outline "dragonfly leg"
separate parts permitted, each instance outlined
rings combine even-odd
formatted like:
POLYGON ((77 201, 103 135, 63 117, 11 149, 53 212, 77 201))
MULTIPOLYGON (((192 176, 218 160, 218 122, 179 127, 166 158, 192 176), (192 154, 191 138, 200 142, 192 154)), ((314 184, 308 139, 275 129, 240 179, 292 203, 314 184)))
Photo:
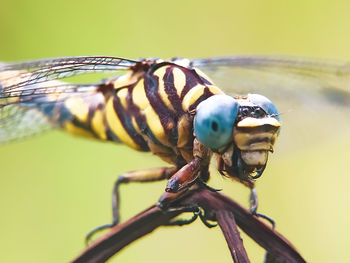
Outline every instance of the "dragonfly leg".
POLYGON ((209 178, 208 168, 210 160, 212 154, 210 150, 205 146, 200 143, 196 138, 193 143, 193 154, 194 158, 190 162, 185 165, 172 176, 171 177, 168 182, 165 191, 169 193, 176 193, 183 190, 187 188, 195 183, 197 178, 201 177, 205 183, 209 178))
POLYGON ((200 177, 198 178, 197 178, 196 182, 200 185, 209 190, 212 192, 216 192, 221 191, 223 190, 221 189, 214 188, 210 186, 200 177))
POLYGON ((189 224, 193 222, 198 218, 200 211, 199 207, 197 206, 185 206, 183 207, 174 207, 166 209, 167 212, 175 211, 184 212, 192 212, 195 214, 189 219, 181 219, 173 220, 167 223, 166 225, 169 226, 181 226, 189 224))
POLYGON ((98 232, 102 230, 110 228, 118 224, 120 219, 119 208, 120 197, 119 196, 119 186, 124 183, 135 182, 147 182, 158 181, 170 178, 178 169, 175 167, 160 167, 156 168, 152 168, 133 171, 128 172, 119 176, 114 185, 112 199, 112 205, 113 219, 112 223, 99 226, 88 233, 86 237, 86 243, 88 243, 92 236, 98 232))
POLYGON ((166 187, 165 191, 168 192, 172 193, 176 193, 186 188, 187 188, 193 184, 200 174, 201 162, 201 158, 195 157, 193 160, 184 166, 173 175, 169 180, 166 187))
POLYGON ((211 228, 218 226, 216 225, 218 224, 213 224, 209 222, 207 216, 206 218, 205 209, 203 213, 201 210, 200 210, 198 214, 201 220, 206 227, 211 228))
POLYGON ((167 223, 166 225, 169 226, 181 226, 185 225, 190 224, 196 220, 199 217, 206 227, 211 228, 217 226, 216 224, 212 224, 208 222, 208 220, 205 215, 202 211, 198 206, 189 206, 191 207, 186 207, 170 208, 166 210, 167 212, 172 211, 191 212, 195 213, 194 214, 191 219, 181 219, 173 220, 167 223))
POLYGON ((250 212, 254 215, 262 218, 266 220, 271 224, 273 229, 275 228, 275 221, 271 218, 263 214, 259 213, 257 213, 258 203, 257 193, 255 188, 251 188, 250 199, 250 212))
POLYGON ((190 224, 195 221, 198 217, 198 213, 194 213, 192 217, 193 218, 187 219, 179 219, 171 221, 166 224, 168 226, 181 226, 190 224))

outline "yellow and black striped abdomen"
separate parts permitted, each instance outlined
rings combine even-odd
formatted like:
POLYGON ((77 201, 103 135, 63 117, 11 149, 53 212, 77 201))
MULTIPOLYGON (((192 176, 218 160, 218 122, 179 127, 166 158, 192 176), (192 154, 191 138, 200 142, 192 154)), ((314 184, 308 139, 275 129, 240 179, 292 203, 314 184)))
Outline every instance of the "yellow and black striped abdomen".
POLYGON ((188 68, 170 63, 164 62, 153 65, 135 80, 133 73, 122 77, 113 82, 113 86, 107 85, 96 95, 85 100, 81 98, 76 98, 77 102, 65 105, 71 113, 75 116, 74 121, 67 122, 63 127, 72 133, 76 129, 82 129, 86 126, 85 131, 101 139, 121 142, 137 150, 144 151, 151 151, 166 160, 173 163, 178 161, 179 156, 186 160, 192 158, 193 129, 191 113, 199 103, 214 94, 222 93, 205 75, 196 69, 188 68))

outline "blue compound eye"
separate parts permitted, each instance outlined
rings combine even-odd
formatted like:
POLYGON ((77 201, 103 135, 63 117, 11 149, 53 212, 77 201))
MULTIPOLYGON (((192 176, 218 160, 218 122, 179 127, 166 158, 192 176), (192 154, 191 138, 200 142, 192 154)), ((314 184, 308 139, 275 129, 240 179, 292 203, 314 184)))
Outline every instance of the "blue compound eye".
POLYGON ((230 141, 232 134, 233 126, 238 112, 239 106, 235 99, 227 95, 214 95, 199 104, 196 109, 196 114, 194 122, 194 132, 198 140, 207 147, 213 150, 219 149, 225 145, 230 141))
POLYGON ((262 95, 256 94, 248 94, 248 100, 256 105, 260 106, 263 110, 264 109, 267 114, 273 117, 279 121, 280 121, 280 116, 279 112, 277 108, 269 99, 262 95))

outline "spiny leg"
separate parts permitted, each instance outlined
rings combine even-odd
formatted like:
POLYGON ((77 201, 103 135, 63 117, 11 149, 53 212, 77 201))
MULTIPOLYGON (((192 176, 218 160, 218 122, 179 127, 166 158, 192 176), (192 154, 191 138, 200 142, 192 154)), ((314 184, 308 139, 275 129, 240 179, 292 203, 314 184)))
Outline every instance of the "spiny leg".
POLYGON ((171 221, 166 224, 168 226, 181 226, 190 224, 195 221, 198 217, 199 214, 194 212, 192 218, 188 219, 179 219, 171 221))
POLYGON ((172 176, 171 177, 168 182, 165 190, 166 192, 175 193, 187 188, 192 185, 199 176, 200 174, 199 172, 200 170, 202 159, 196 156, 193 160, 185 165, 172 176))
POLYGON ((265 219, 266 220, 271 224, 273 229, 275 228, 275 221, 271 218, 263 214, 259 213, 257 213, 258 203, 257 193, 255 188, 251 188, 250 199, 250 211, 252 214, 265 219))
POLYGON ((160 198, 157 204, 157 206, 163 210, 167 210, 176 199, 178 198, 185 192, 193 185, 197 183, 197 184, 210 190, 214 192, 220 189, 215 189, 207 185, 206 182, 208 181, 209 177, 208 165, 202 165, 203 159, 195 155, 195 158, 180 169, 169 179, 166 187, 165 192, 160 198))
POLYGON ((210 186, 200 177, 199 176, 196 180, 196 181, 198 184, 212 192, 216 192, 221 191, 223 190, 221 189, 214 188, 210 186))
POLYGON ((165 225, 169 226, 181 226, 190 224, 193 222, 199 217, 203 223, 203 224, 209 228, 211 228, 217 226, 217 224, 213 224, 209 223, 205 215, 202 211, 198 206, 194 206, 190 207, 187 207, 171 208, 166 211, 175 211, 188 212, 192 212, 195 214, 189 219, 179 219, 171 221, 165 225))
POLYGON ((210 161, 211 155, 211 151, 207 147, 203 145, 196 139, 194 139, 193 146, 193 159, 174 174, 169 180, 166 187, 165 192, 176 193, 193 185, 198 177, 202 177, 206 181, 209 179, 208 168, 210 161))
POLYGON ((175 173, 171 177, 168 181, 165 191, 158 201, 157 206, 161 209, 165 211, 171 207, 171 203, 175 201, 193 185, 197 182, 197 180, 200 176, 204 176, 207 181, 206 175, 209 175, 207 170, 209 170, 207 166, 201 168, 201 163, 202 159, 196 156, 193 160, 185 165, 175 173))
POLYGON ((152 168, 139 170, 128 172, 119 176, 114 185, 112 199, 112 205, 113 219, 112 223, 99 226, 88 233, 86 237, 86 243, 88 243, 92 236, 98 232, 105 229, 110 228, 118 224, 120 219, 119 210, 119 188, 120 184, 124 183, 135 182, 149 182, 158 181, 170 178, 178 169, 175 167, 159 167, 157 168, 152 168))
POLYGON ((121 183, 138 182, 151 182, 163 180, 168 179, 179 169, 175 167, 159 167, 155 168, 152 168, 133 171, 120 175, 114 185, 112 200, 113 220, 114 225, 119 224, 119 199, 120 201, 119 194, 119 186, 121 183))
POLYGON ((207 216, 206 218, 206 214, 205 210, 203 210, 204 212, 203 214, 201 209, 199 212, 200 213, 198 213, 201 220, 206 227, 211 228, 212 228, 217 226, 217 224, 213 224, 209 222, 207 216))
POLYGON ((171 226, 181 226, 189 224, 195 221, 198 217, 200 210, 198 206, 186 206, 182 207, 175 207, 166 209, 166 212, 178 211, 179 212, 192 212, 195 214, 189 219, 179 219, 170 221, 166 224, 164 225, 171 226))

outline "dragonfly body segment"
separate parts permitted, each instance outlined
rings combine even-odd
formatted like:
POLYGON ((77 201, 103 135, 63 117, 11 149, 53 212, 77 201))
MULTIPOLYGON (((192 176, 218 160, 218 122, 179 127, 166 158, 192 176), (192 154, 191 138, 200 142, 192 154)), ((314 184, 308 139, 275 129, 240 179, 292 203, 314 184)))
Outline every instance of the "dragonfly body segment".
MULTIPOLYGON (((214 94, 222 92, 194 70, 187 69, 174 64, 164 63, 159 63, 150 66, 145 72, 133 72, 129 75, 123 76, 111 83, 101 87, 102 90, 112 86, 108 92, 104 92, 106 101, 102 115, 102 119, 106 125, 105 134, 100 132, 99 136, 108 140, 120 141, 137 150, 144 151, 151 151, 168 162, 180 166, 193 159, 192 151, 193 145, 192 122, 193 117, 190 112, 203 100, 214 94)), ((102 123, 94 128, 102 130, 102 123)))
MULTIPOLYGON (((123 143, 138 151, 151 151, 156 155, 168 162, 180 167, 193 159, 193 116, 192 112, 200 102, 215 94, 223 93, 220 89, 214 86, 206 76, 199 71, 182 67, 175 64, 163 62, 144 66, 139 70, 132 71, 128 74, 120 76, 99 84, 94 93, 88 96, 74 96, 65 98, 64 102, 56 104, 41 102, 39 109, 52 122, 66 131, 76 135, 123 143)), ((24 98, 19 97, 22 105, 30 107, 31 103, 36 103, 38 99, 32 99, 26 103, 24 98)), ((53 94, 49 94, 44 98, 39 98, 49 102, 53 94)))
POLYGON ((67 57, 0 65, 0 144, 38 133, 51 128, 59 128, 76 135, 125 144, 138 151, 151 152, 174 166, 162 167, 126 173, 119 177, 114 188, 113 207, 113 225, 119 222, 118 205, 118 187, 121 183, 138 181, 142 182, 169 179, 165 193, 160 200, 160 207, 166 207, 173 197, 194 186, 205 184, 209 178, 208 169, 212 156, 216 157, 219 172, 223 175, 237 180, 252 189, 251 209, 255 214, 257 205, 254 187, 255 181, 263 172, 280 130, 280 113, 276 106, 266 97, 255 93, 271 94, 279 102, 303 111, 311 106, 343 106, 350 105, 349 79, 349 68, 347 63, 270 57, 228 57, 190 60, 177 58, 167 61, 156 59, 143 59, 135 60, 116 57, 67 57), (73 84, 61 80, 65 78, 87 73, 112 73, 117 73, 114 77, 90 84, 73 84), (201 71, 202 69, 219 73, 227 71, 230 77, 228 86, 223 90, 232 92, 227 96, 213 81, 201 71))
MULTIPOLYGON (((233 98, 226 95, 205 74, 185 60, 179 59, 165 61, 154 59, 135 61, 115 58, 111 59, 92 58, 82 57, 39 61, 10 66, 3 66, 0 75, 1 90, 0 99, 1 114, 6 115, 1 117, 2 133, 0 137, 3 142, 15 139, 19 131, 34 127, 40 127, 41 122, 48 127, 57 127, 76 135, 123 143, 136 150, 145 152, 150 151, 164 160, 179 169, 192 161, 197 157, 201 159, 200 166, 206 170, 213 152, 217 156, 220 172, 243 182, 252 188, 254 184, 253 175, 262 173, 266 165, 268 152, 272 150, 279 124, 276 118, 248 96, 233 98), (70 84, 57 79, 77 74, 113 68, 111 63, 118 69, 127 69, 128 73, 110 78, 95 84, 70 84), (198 117, 205 126, 194 132, 194 123, 198 111, 198 117), (224 105, 227 99, 233 102, 235 107, 226 109, 224 105), (201 139, 208 130, 207 138, 212 140, 211 145, 201 139), (216 138, 222 138, 219 146, 214 148, 216 138), (205 101, 213 101, 219 108, 209 104, 205 101), (214 99, 207 99, 215 95, 222 95, 214 99), (223 127, 221 123, 229 123, 228 127, 223 127), (41 121, 33 120, 35 114, 41 121), (225 137, 220 133, 226 129, 225 137)), ((198 177, 201 172, 196 172, 190 182, 198 177)), ((177 191, 176 189, 166 188, 170 191, 177 191)))

